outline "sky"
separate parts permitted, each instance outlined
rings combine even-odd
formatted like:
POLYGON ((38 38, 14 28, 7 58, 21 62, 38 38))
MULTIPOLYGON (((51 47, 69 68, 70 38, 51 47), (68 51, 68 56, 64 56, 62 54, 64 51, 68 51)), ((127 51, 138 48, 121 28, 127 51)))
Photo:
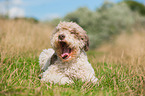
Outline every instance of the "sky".
MULTIPOLYGON (((63 17, 68 13, 75 11, 76 9, 80 7, 84 7, 84 6, 89 8, 90 10, 94 11, 102 5, 104 1, 110 1, 116 3, 121 1, 123 0, 0 0, 0 14, 6 14, 8 9, 10 18, 21 17, 33 17, 39 20, 44 20, 51 19, 59 17, 63 17), (5 2, 8 1, 10 2, 5 2)), ((145 0, 135 0, 142 3, 145 3, 145 0)))

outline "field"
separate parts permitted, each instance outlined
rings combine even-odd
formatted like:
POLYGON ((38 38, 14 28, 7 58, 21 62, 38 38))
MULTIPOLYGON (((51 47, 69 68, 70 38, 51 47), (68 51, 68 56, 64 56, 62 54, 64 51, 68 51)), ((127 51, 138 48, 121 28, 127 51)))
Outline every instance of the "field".
POLYGON ((1 51, 0 58, 0 96, 7 95, 27 95, 58 96, 68 96, 66 95, 73 96, 77 96, 79 95, 84 96, 84 95, 88 96, 92 95, 93 96, 99 95, 100 96, 108 95, 112 96, 125 95, 145 95, 145 64, 145 30, 141 28, 132 29, 130 34, 125 34, 125 32, 114 39, 112 43, 104 44, 95 50, 91 50, 87 52, 89 60, 91 63, 99 80, 99 85, 94 85, 90 83, 84 83, 80 81, 75 81, 75 84, 69 85, 55 85, 41 82, 38 76, 41 72, 38 61, 38 57, 40 53, 43 49, 51 47, 50 44, 50 38, 53 28, 49 25, 39 23, 35 24, 21 20, 13 21, 15 20, 0 20, 0 53, 1 51))

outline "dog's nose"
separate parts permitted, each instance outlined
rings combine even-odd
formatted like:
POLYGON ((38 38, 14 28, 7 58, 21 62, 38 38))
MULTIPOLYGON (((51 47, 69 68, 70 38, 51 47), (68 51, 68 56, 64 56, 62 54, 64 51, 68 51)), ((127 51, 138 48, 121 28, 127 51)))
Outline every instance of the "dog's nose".
POLYGON ((65 35, 61 34, 61 36, 60 34, 58 38, 61 40, 63 40, 65 37, 65 35))

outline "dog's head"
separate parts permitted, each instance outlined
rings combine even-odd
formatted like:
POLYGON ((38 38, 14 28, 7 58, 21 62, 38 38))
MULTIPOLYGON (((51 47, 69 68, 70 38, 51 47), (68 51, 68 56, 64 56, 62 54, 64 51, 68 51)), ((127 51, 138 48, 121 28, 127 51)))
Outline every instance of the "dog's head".
POLYGON ((52 36, 51 43, 52 47, 53 47, 57 54, 61 59, 63 61, 69 61, 73 59, 76 59, 79 55, 82 50, 88 51, 89 47, 89 39, 86 33, 87 32, 83 30, 80 26, 75 23, 71 22, 60 22, 56 28, 56 29, 53 34, 52 36))

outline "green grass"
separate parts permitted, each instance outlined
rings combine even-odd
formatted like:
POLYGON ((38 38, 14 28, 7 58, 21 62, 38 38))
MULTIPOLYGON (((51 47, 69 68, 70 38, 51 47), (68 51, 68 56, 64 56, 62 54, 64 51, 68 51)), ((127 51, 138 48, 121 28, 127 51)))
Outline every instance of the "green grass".
POLYGON ((46 83, 41 82, 38 76, 41 73, 38 61, 38 57, 32 56, 25 56, 9 57, 1 59, 0 68, 1 68, 0 73, 0 96, 11 95, 13 96, 18 95, 36 95, 41 96, 39 95, 50 96, 78 96, 85 96, 108 95, 106 96, 127 95, 131 94, 134 95, 138 95, 142 94, 142 84, 144 77, 143 79, 144 76, 139 75, 135 72, 131 70, 126 66, 128 65, 117 64, 102 62, 96 62, 95 55, 91 55, 94 53, 90 51, 89 56, 89 60, 94 68, 96 75, 96 76, 99 80, 99 87, 98 85, 94 85, 90 83, 86 83, 79 81, 75 81, 75 84, 69 85, 62 85, 46 83))

